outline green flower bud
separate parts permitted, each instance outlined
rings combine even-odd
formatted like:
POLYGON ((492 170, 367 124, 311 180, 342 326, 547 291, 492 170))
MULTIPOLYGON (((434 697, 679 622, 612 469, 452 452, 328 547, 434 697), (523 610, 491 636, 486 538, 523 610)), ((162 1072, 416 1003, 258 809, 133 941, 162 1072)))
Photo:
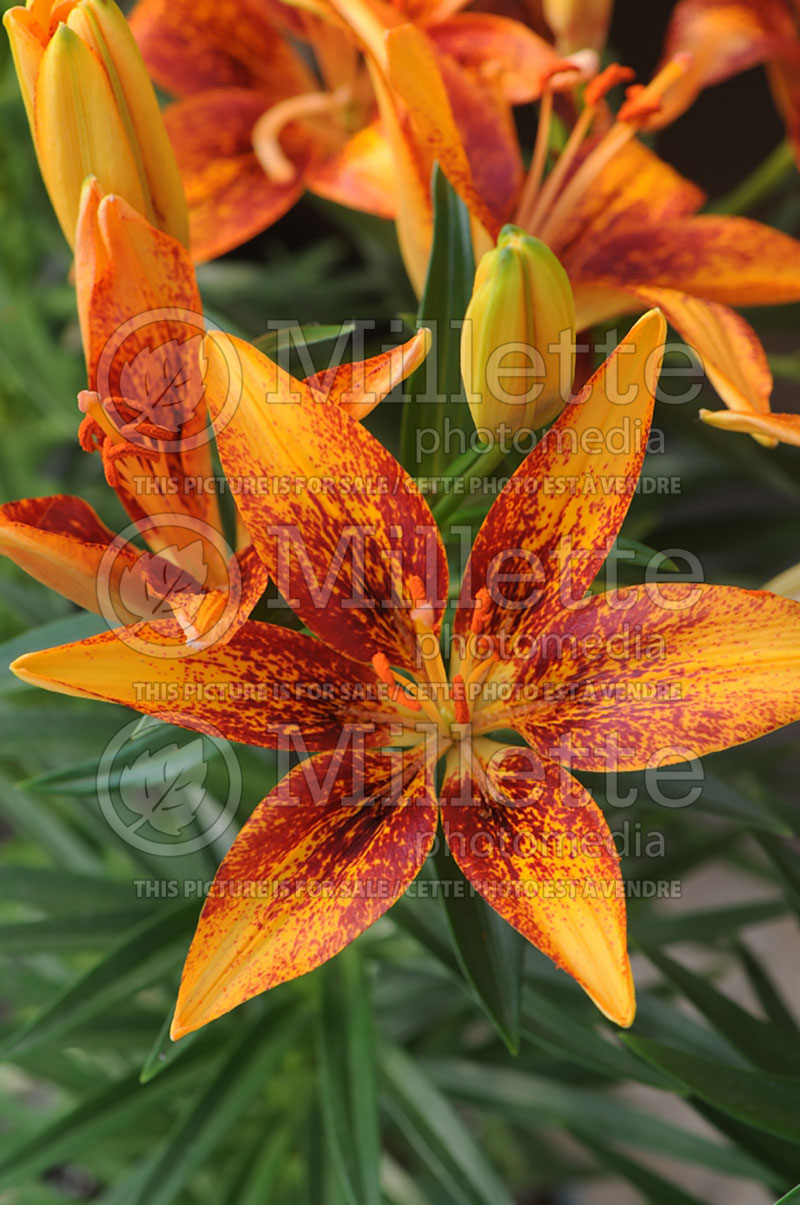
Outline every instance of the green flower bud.
POLYGON ((461 341, 461 373, 475 427, 497 433, 502 423, 511 430, 543 428, 557 417, 569 398, 574 374, 575 344, 575 310, 569 279, 558 259, 544 243, 509 224, 502 229, 496 247, 483 256, 476 271, 473 294, 466 312, 461 341))

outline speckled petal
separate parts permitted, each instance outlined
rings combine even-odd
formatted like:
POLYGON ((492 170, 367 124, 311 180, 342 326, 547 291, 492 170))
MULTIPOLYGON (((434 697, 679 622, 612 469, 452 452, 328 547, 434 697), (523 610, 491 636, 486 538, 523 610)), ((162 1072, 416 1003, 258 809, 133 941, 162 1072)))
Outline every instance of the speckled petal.
POLYGON ((419 577, 440 620, 447 594, 447 569, 442 542, 429 508, 413 482, 385 448, 338 404, 318 400, 304 383, 295 380, 248 343, 212 334, 206 339, 210 399, 222 391, 214 386, 239 371, 242 379, 241 399, 231 419, 218 425, 217 443, 225 472, 237 493, 237 504, 259 554, 285 600, 318 636, 350 657, 368 662, 376 653, 386 654, 393 665, 413 666, 417 644, 410 614, 409 578, 419 577))
POLYGON ((533 750, 477 741, 473 755, 480 768, 479 776, 461 764, 455 751, 449 756, 442 796, 442 825, 452 854, 474 888, 505 919, 580 984, 604 1014, 621 1026, 630 1026, 636 1008, 626 944, 625 896, 614 842, 603 815, 586 790, 571 775, 553 763, 541 760, 533 750))
POLYGON ((509 634, 545 630, 569 600, 582 598, 599 570, 627 512, 641 468, 648 435, 666 325, 659 311, 652 311, 637 322, 626 337, 525 460, 495 502, 477 536, 464 578, 455 627, 460 634, 468 630, 479 590, 487 588, 492 601, 483 630, 489 636, 503 629, 509 634))
POLYGON ((287 776, 253 813, 221 865, 205 905, 184 968, 172 1031, 176 1039, 202 1026, 246 1000, 324 963, 379 918, 415 878, 431 846, 436 829, 437 809, 429 770, 418 756, 407 755, 402 762, 383 754, 349 755, 323 754, 306 761, 287 776))
POLYGON ((346 407, 347 412, 353 419, 361 419, 369 413, 399 384, 424 361, 431 344, 431 333, 424 327, 405 343, 366 360, 335 366, 306 378, 305 382, 321 400, 338 403, 346 407))
POLYGON ((691 583, 653 583, 593 597, 586 606, 567 615, 555 631, 548 633, 546 656, 535 655, 523 672, 524 680, 538 686, 538 698, 531 697, 504 718, 538 749, 554 754, 563 740, 576 770, 636 769, 679 763, 762 736, 800 718, 800 603, 766 592, 691 583))
MULTIPOLYGON (((98 612, 97 581, 99 566, 114 535, 102 522, 92 508, 80 498, 59 495, 7 503, 0 508, 0 552, 33 577, 86 610, 98 612)), ((109 586, 118 602, 118 579, 124 570, 132 571, 140 553, 132 548, 122 549, 114 567, 114 580, 109 586)))
POLYGON ((385 728, 378 727, 378 701, 381 716, 395 716, 395 708, 379 689, 373 672, 340 656, 319 641, 275 625, 250 621, 243 625, 230 642, 190 656, 177 657, 157 655, 171 632, 159 624, 137 630, 137 638, 152 647, 152 652, 143 652, 129 643, 130 634, 112 631, 75 643, 25 655, 13 663, 13 672, 26 682, 53 691, 119 703, 199 731, 218 731, 229 740, 266 747, 279 747, 291 731, 301 733, 308 750, 334 748, 348 727, 363 727, 368 744, 378 743, 387 736, 385 728))

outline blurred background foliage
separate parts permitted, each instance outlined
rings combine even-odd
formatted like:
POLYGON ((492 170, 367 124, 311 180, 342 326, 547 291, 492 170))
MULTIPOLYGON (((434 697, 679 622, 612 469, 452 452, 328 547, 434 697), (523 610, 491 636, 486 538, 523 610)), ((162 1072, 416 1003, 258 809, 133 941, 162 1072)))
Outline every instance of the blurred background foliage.
MULTIPOLYGON (((640 1004, 636 1023, 625 1035, 603 1020, 578 988, 475 899, 425 898, 425 884, 458 875, 446 861, 433 862, 417 890, 326 967, 252 1002, 175 1046, 165 1036, 180 969, 201 902, 192 884, 209 880, 233 833, 194 853, 161 858, 133 848, 111 832, 97 800, 96 767, 107 743, 136 717, 121 709, 29 690, 3 669, 15 653, 85 635, 100 624, 4 563, 0 577, 0 858, 2 862, 0 1036, 0 1201, 13 1205, 99 1200, 109 1205, 284 1205, 489 1205, 643 1200, 666 1205, 800 1200, 800 1070, 798 947, 800 864, 797 729, 706 759, 702 794, 689 806, 678 806, 687 784, 662 785, 677 806, 651 800, 635 775, 617 785, 640 788, 636 806, 623 808, 605 795, 602 779, 586 777, 622 843, 640 1004), (679 883, 679 899, 638 898, 637 884, 654 880, 679 883)), ((66 249, 44 193, 3 38, 0 89, 0 342, 1 488, 4 499, 67 491, 85 496, 113 528, 126 522, 102 479, 101 461, 78 450, 76 396, 85 379, 66 249)), ((636 496, 622 536, 648 549, 688 550, 700 559, 707 580, 758 587, 800 559, 800 462, 796 448, 765 451, 746 437, 710 430, 697 421, 698 406, 719 404, 706 388, 696 400, 656 409, 665 447, 644 470, 680 479, 680 494, 636 496)), ((271 321, 375 320, 375 341, 415 308, 389 226, 307 199, 271 231, 198 275, 205 303, 219 323, 253 338, 271 321)), ((703 185, 717 206, 783 137, 758 70, 710 91, 658 141, 661 154, 703 185)), ((800 392, 800 306, 749 313, 777 368, 776 409, 797 411, 800 392)), ((619 57, 646 76, 657 57, 669 4, 618 3, 612 39, 619 57)), ((750 213, 800 235, 800 188, 793 168, 780 174, 750 213)), ((242 822, 276 779, 272 754, 240 746, 242 822)), ((398 448, 401 408, 390 399, 369 421, 390 447, 398 448)), ((136 736, 143 751, 164 745, 164 727, 150 724, 136 736)), ((221 768, 210 762, 208 787, 223 793, 221 768)), ((476 522, 489 499, 459 516, 476 522)))

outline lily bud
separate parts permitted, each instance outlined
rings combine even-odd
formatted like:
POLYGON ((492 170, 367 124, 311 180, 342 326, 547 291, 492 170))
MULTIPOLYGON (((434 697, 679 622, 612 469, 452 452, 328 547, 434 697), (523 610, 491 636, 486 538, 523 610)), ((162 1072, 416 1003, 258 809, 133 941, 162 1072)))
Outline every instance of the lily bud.
POLYGON ((126 19, 113 0, 28 0, 28 6, 7 10, 4 20, 42 174, 57 216, 70 246, 74 246, 82 183, 87 176, 97 176, 103 192, 122 196, 153 225, 188 244, 188 213, 181 179, 150 79, 126 19))
POLYGON ((465 316, 461 340, 461 373, 475 427, 496 432, 502 423, 513 431, 521 428, 540 429, 559 415, 569 397, 574 373, 575 345, 575 310, 569 279, 558 259, 544 243, 509 224, 502 229, 496 248, 483 255, 476 272, 472 297, 465 316))

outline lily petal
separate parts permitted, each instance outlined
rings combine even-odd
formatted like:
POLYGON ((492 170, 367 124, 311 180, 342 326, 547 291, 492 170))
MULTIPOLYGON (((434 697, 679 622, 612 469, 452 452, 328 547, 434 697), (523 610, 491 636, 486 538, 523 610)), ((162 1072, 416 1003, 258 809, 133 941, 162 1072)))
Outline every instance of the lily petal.
POLYGON ((297 171, 289 181, 274 181, 266 174, 252 147, 252 130, 258 118, 270 107, 271 99, 258 92, 238 88, 215 89, 190 96, 166 108, 164 117, 184 184, 189 209, 191 250, 196 261, 212 260, 256 235, 283 215, 299 197, 304 189, 303 171, 309 160, 309 136, 291 122, 281 134, 281 145, 297 171))
MULTIPOLYGON (((0 552, 33 577, 85 609, 98 613, 97 584, 100 564, 114 535, 101 521, 94 510, 80 498, 59 495, 8 503, 0 508, 0 552)), ((113 568, 114 578, 110 588, 122 614, 122 605, 119 595, 119 579, 124 571, 133 572, 139 557, 139 551, 131 547, 121 550, 113 568)))
POLYGON ((366 360, 332 367, 306 379, 305 383, 320 400, 338 403, 347 407, 347 412, 352 418, 360 420, 372 411, 391 391, 411 374, 424 360, 431 346, 431 332, 423 327, 407 342, 366 360))
POLYGON ((436 829, 437 812, 430 771, 421 757, 406 757, 400 770, 394 757, 378 754, 321 754, 299 765, 263 801, 246 824, 219 869, 203 911, 185 965, 171 1034, 176 1040, 278 983, 301 976, 329 959, 381 916, 415 878, 431 847, 436 829))
MULTIPOLYGON (((705 194, 693 183, 682 176, 634 137, 608 161, 566 217, 552 248, 563 261, 576 281, 582 277, 581 264, 595 253, 599 239, 606 239, 614 233, 654 226, 693 214, 704 202, 705 194)), ((577 169, 596 144, 596 140, 590 140, 582 154, 576 158, 577 169)))
POLYGON ((645 453, 666 328, 663 316, 656 309, 640 319, 617 348, 524 461, 493 506, 477 535, 465 574, 456 619, 456 632, 468 631, 478 592, 487 587, 491 601, 484 630, 491 635, 505 628, 508 633, 545 629, 567 602, 581 600, 599 570, 627 513, 645 453))
POLYGON ((800 300, 800 241, 749 218, 703 215, 653 223, 649 217, 647 223, 615 233, 609 230, 574 270, 581 280, 614 283, 618 287, 663 286, 718 302, 733 305, 762 305, 800 300))
POLYGON ((25 682, 56 692, 111 701, 199 731, 219 731, 226 739, 264 747, 280 747, 290 732, 301 733, 308 750, 334 748, 347 728, 363 729, 368 743, 379 743, 386 738, 387 728, 371 720, 370 715, 394 716, 396 708, 378 693, 374 672, 347 660, 318 641, 275 625, 250 621, 243 625, 231 641, 187 657, 158 656, 160 646, 168 645, 164 625, 152 625, 136 634, 153 649, 146 653, 131 645, 129 632, 113 630, 85 640, 20 657, 12 665, 13 672, 25 682))
POLYGON ((772 447, 777 441, 800 447, 800 414, 757 413, 722 411, 712 411, 701 409, 698 416, 707 424, 720 429, 747 433, 753 436, 760 442, 772 447))
POLYGON ((391 147, 379 122, 373 122, 356 132, 339 151, 310 165, 306 173, 306 185, 311 192, 337 203, 389 219, 395 218, 397 213, 395 171, 391 147))
POLYGON ((540 702, 518 709, 512 724, 540 749, 552 750, 566 740, 572 764, 578 770, 639 769, 679 763, 758 737, 800 718, 800 604, 767 592, 692 583, 652 583, 597 596, 569 616, 554 635, 559 653, 527 668, 528 680, 538 676, 540 702))
POLYGON ((791 48, 796 38, 788 5, 764 3, 759 0, 682 0, 674 7, 666 37, 662 63, 679 53, 691 55, 690 69, 665 93, 660 109, 651 122, 654 129, 670 123, 689 107, 702 89, 755 66, 791 48))
MULTIPOLYGON (((674 328, 699 355, 704 371, 724 402, 732 411, 768 415, 773 382, 765 352, 758 336, 748 323, 728 307, 669 289, 649 288, 634 291, 646 306, 657 305, 674 328)), ((759 436, 762 442, 774 443, 774 439, 759 436)))
POLYGON ((464 67, 498 84, 507 101, 513 104, 529 103, 540 96, 544 83, 555 68, 563 63, 563 58, 550 43, 518 21, 491 13, 465 12, 429 25, 426 31, 437 50, 454 58, 464 67))
POLYGON ((259 492, 244 490, 236 501, 256 548, 283 597, 313 632, 346 655, 365 662, 382 652, 393 665, 412 666, 417 644, 405 582, 418 577, 440 623, 446 595, 447 569, 443 545, 430 509, 411 479, 380 443, 339 406, 317 400, 308 386, 292 378, 248 343, 211 333, 205 342, 209 367, 209 401, 222 391, 214 383, 231 379, 230 356, 237 357, 233 369, 242 374, 242 396, 234 415, 217 428, 217 445, 228 480, 259 483, 259 492))
POLYGON ((478 189, 433 47, 422 32, 413 25, 403 24, 385 32, 385 41, 388 81, 405 106, 417 143, 424 151, 430 165, 437 161, 474 216, 491 236, 496 237, 503 219, 496 216, 478 189))
POLYGON ((276 99, 312 89, 316 86, 313 75, 285 35, 287 19, 285 6, 270 0, 139 0, 131 14, 131 26, 150 74, 162 89, 180 97, 214 88, 247 88, 259 90, 276 99))
POLYGON ((442 796, 442 824, 451 852, 471 884, 498 913, 561 968, 574 977, 606 1016, 625 1028, 632 1023, 635 1010, 634 991, 626 944, 625 897, 614 841, 602 813, 586 790, 570 775, 551 762, 541 760, 533 750, 507 747, 484 740, 476 742, 473 756, 480 768, 480 776, 459 765, 457 753, 450 754, 442 796))

